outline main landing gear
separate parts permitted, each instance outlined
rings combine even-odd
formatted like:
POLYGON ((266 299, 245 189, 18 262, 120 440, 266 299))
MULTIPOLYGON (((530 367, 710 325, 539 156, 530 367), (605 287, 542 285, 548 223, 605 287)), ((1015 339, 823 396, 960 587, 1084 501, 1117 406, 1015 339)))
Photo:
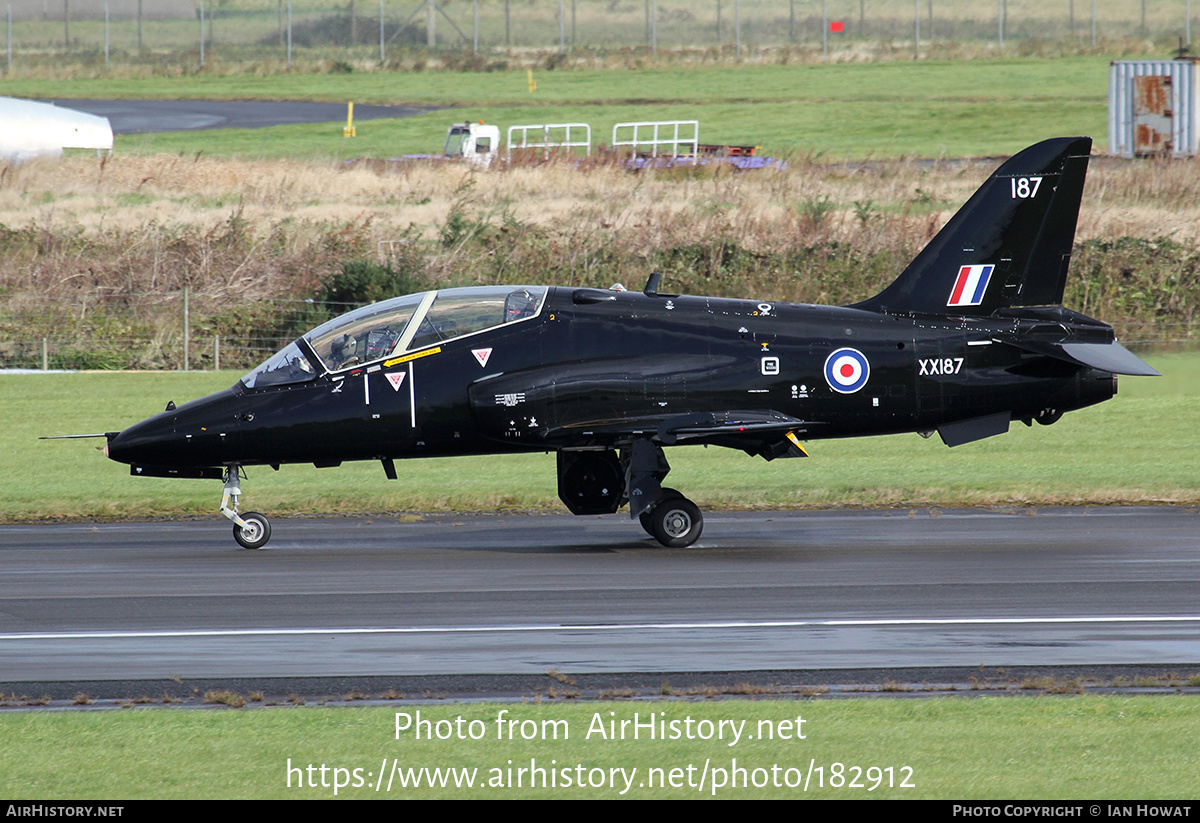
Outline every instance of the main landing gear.
POLYGON ((588 451, 558 451, 559 497, 572 513, 578 515, 615 513, 625 502, 629 503, 631 518, 638 519, 644 531, 665 547, 678 548, 689 546, 698 540, 703 530, 703 517, 698 507, 676 490, 661 487, 661 482, 670 470, 661 446, 649 440, 635 440, 619 454, 611 449, 588 451))
POLYGON ((664 546, 674 548, 690 546, 699 538, 703 528, 703 516, 698 507, 676 490, 663 487, 661 499, 638 517, 644 530, 664 546))
POLYGON ((260 549, 269 541, 271 534, 270 520, 259 512, 250 512, 238 515, 238 502, 241 494, 240 483, 240 466, 234 465, 227 469, 224 479, 224 489, 220 509, 220 513, 233 522, 233 534, 236 541, 246 549, 260 549))

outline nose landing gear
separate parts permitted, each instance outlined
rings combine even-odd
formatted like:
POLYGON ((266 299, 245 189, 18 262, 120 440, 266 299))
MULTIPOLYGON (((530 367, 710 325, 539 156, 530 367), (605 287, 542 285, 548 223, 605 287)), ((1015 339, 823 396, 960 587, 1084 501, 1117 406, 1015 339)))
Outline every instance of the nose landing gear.
POLYGON ((220 509, 220 513, 233 522, 233 535, 237 543, 247 549, 260 549, 269 541, 271 534, 271 526, 267 517, 257 512, 248 512, 243 515, 238 515, 238 504, 241 493, 240 484, 240 466, 234 465, 228 468, 224 477, 224 489, 220 509))

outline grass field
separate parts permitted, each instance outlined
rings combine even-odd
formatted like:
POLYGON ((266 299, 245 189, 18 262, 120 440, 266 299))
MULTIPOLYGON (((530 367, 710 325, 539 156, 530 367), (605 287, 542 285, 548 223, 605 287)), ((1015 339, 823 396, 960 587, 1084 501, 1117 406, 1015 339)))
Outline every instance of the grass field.
MULTIPOLYGON (((1165 378, 1122 378, 1119 396, 1104 404, 1069 414, 1052 427, 1014 425, 1008 434, 953 449, 913 435, 811 442, 810 459, 767 462, 725 449, 692 447, 669 450, 670 484, 683 490, 703 508, 801 508, 854 506, 916 507, 990 505, 1044 506, 1113 503, 1200 504, 1200 434, 1193 422, 1200 389, 1200 355, 1147 356, 1165 378)), ((96 432, 119 429, 159 411, 171 398, 178 403, 233 384, 234 373, 157 373, 0 375, 0 414, 11 422, 0 431, 0 447, 14 466, 38 466, 36 482, 7 483, 0 487, 0 519, 15 520, 69 517, 126 517, 216 514, 221 484, 211 481, 131 478, 126 467, 105 460, 95 447, 103 441, 40 441, 39 435, 96 432)), ((411 512, 563 509, 556 496, 554 456, 540 454, 405 461, 399 465, 399 481, 386 483, 376 463, 347 464, 334 470, 297 466, 250 468, 244 505, 273 516, 347 512, 411 512)))
POLYGON ((1068 133, 1094 135, 1102 151, 1106 132, 1107 59, 1102 57, 920 62, 717 66, 535 72, 537 91, 530 93, 525 71, 351 74, 301 74, 49 80, 14 78, 4 81, 5 94, 43 98, 152 99, 258 99, 430 105, 454 108, 398 120, 359 122, 357 138, 343 139, 340 124, 285 126, 263 129, 171 133, 118 137, 117 152, 170 152, 261 157, 389 157, 440 150, 449 122, 470 118, 507 126, 524 123, 589 122, 595 143, 610 141, 613 123, 634 120, 699 119, 702 142, 761 144, 765 153, 780 156, 801 154, 841 160, 903 156, 952 157, 1010 154, 1038 139, 1068 133))
POLYGON ((1196 697, 1077 697, 980 699, 678 702, 654 703, 400 705, 393 707, 258 711, 25 712, 0 715, 0 743, 6 754, 0 789, 5 798, 70 799, 333 798, 356 798, 759 798, 1020 800, 1193 799, 1200 760, 1193 746, 1178 744, 1200 734, 1200 713, 1196 697), (402 788, 399 781, 420 769, 466 770, 475 787, 402 788), (634 715, 663 723, 669 739, 631 739, 634 715), (439 730, 451 740, 416 739, 414 730, 418 712, 435 738, 439 730), (609 737, 609 721, 627 721, 625 740, 609 737), (400 768, 389 790, 377 787, 380 772, 390 770, 400 768), (543 769, 537 779, 553 785, 530 788, 530 766, 543 769))

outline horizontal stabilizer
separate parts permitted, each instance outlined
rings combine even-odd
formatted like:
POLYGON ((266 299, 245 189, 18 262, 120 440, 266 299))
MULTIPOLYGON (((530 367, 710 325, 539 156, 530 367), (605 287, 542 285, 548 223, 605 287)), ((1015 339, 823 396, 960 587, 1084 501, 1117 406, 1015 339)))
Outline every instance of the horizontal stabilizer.
POLYGON ((1087 366, 1116 374, 1143 376, 1161 376, 1161 374, 1119 343, 1115 341, 1107 344, 1075 343, 1063 343, 1060 347, 1064 354, 1073 360, 1087 366))
POLYGON ((1010 344, 1022 349, 1037 354, 1115 374, 1138 376, 1162 376, 1159 372, 1147 364, 1115 340, 1105 343, 1083 343, 1049 342, 1025 339, 1010 344))

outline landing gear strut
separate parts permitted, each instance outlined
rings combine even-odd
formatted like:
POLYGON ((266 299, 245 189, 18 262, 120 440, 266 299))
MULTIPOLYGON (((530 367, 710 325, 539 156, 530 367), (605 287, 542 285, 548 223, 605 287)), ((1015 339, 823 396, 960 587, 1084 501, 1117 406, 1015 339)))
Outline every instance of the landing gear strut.
POLYGON ((698 507, 676 490, 661 487, 661 483, 670 469, 661 445, 648 440, 634 440, 627 454, 626 479, 631 517, 637 517, 644 530, 664 546, 674 548, 686 547, 698 540, 703 530, 703 517, 698 507))
POLYGON ((233 522, 233 534, 236 541, 246 549, 259 549, 269 541, 271 534, 271 526, 267 517, 257 512, 248 512, 243 515, 238 515, 238 504, 241 493, 240 484, 240 466, 234 465, 227 469, 224 479, 224 489, 220 509, 220 513, 233 522))
POLYGON ((698 507, 676 490, 661 487, 661 482, 670 470, 661 445, 649 439, 636 439, 619 454, 610 448, 587 451, 559 451, 557 456, 559 497, 572 513, 578 515, 610 514, 616 511, 628 500, 631 518, 638 519, 645 532, 666 547, 686 547, 698 540, 703 528, 703 517, 698 507))

